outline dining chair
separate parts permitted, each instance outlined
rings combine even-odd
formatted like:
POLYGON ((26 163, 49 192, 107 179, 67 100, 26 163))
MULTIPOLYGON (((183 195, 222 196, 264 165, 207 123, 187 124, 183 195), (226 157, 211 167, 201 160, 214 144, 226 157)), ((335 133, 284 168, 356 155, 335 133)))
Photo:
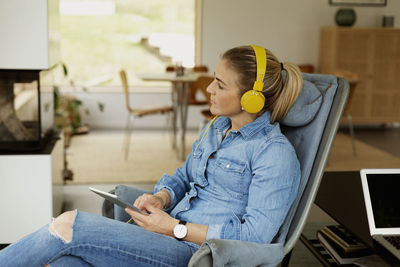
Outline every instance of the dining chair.
POLYGON ((350 135, 351 136, 353 153, 354 156, 357 156, 357 154, 355 142, 355 137, 353 121, 352 116, 349 110, 351 106, 352 101, 354 94, 355 88, 356 88, 359 81, 359 76, 357 73, 341 69, 337 69, 333 74, 337 76, 345 79, 349 82, 350 90, 348 100, 344 110, 343 114, 346 118, 348 122, 350 135))
MULTIPOLYGON (((209 77, 205 76, 200 76, 197 81, 193 83, 190 87, 189 98, 189 105, 197 105, 195 106, 204 105, 208 105, 209 103, 209 99, 207 99, 207 94, 205 90, 210 82, 208 83, 207 84, 208 80, 209 77), (197 94, 199 91, 203 93, 202 95, 206 97, 205 101, 204 99, 202 100, 197 98, 197 94)), ((204 65, 195 65, 193 68, 193 72, 196 73, 202 73, 206 74, 208 71, 208 67, 204 65)))
MULTIPOLYGON (((207 105, 208 103, 208 101, 207 100, 199 99, 197 98, 198 88, 199 87, 195 86, 191 85, 190 87, 189 96, 188 105, 192 105, 196 106, 207 105)), ((208 67, 204 65, 195 65, 192 69, 193 72, 196 73, 207 73, 208 71, 208 67)), ((174 66, 170 65, 166 67, 166 72, 172 72, 176 71, 176 67, 174 66)))
MULTIPOLYGON (((129 89, 128 84, 127 75, 125 70, 120 70, 119 74, 120 74, 121 81, 124 92, 125 99, 125 103, 128 113, 126 128, 125 135, 125 141, 123 146, 125 153, 125 160, 128 160, 129 153, 130 147, 130 142, 132 130, 132 126, 131 123, 135 118, 139 118, 150 115, 163 114, 174 114, 174 108, 170 105, 152 107, 144 108, 133 108, 129 100, 129 89)), ((173 138, 173 144, 176 139, 176 129, 175 120, 172 120, 173 138)), ((169 124, 168 121, 172 121, 167 116, 167 124, 169 124)))
POLYGON ((176 69, 176 67, 172 65, 168 65, 165 70, 167 72, 174 72, 176 69))
POLYGON ((315 70, 314 65, 306 63, 307 64, 298 64, 298 66, 301 71, 301 72, 306 73, 314 73, 315 70))
POLYGON ((195 88, 195 90, 201 92, 202 94, 205 98, 207 102, 208 106, 207 108, 203 109, 200 111, 204 119, 203 124, 202 122, 201 128, 210 120, 215 116, 211 113, 209 108, 210 104, 210 94, 206 91, 208 86, 209 86, 214 79, 214 77, 210 76, 201 76, 192 84, 192 88, 195 88))
POLYGON ((193 68, 193 72, 200 72, 207 73, 208 71, 208 67, 204 65, 195 65, 193 68))

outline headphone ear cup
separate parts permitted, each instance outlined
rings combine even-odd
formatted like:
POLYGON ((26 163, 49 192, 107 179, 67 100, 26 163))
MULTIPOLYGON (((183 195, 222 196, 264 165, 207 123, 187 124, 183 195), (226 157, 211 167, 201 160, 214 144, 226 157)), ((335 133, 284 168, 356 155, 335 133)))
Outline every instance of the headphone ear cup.
POLYGON ((256 113, 262 110, 264 106, 265 102, 265 98, 263 94, 261 92, 254 90, 249 90, 242 95, 241 102, 242 109, 249 113, 256 113))

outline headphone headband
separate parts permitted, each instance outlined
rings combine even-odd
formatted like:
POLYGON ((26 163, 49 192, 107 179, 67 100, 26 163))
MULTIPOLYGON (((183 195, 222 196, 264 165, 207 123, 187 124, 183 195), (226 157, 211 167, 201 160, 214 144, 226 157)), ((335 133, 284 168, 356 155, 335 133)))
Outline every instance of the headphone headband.
POLYGON ((253 90, 255 90, 261 92, 263 88, 264 85, 263 80, 265 75, 267 64, 267 59, 266 55, 265 48, 258 46, 254 45, 250 45, 253 49, 255 53, 256 57, 257 67, 257 73, 256 80, 253 86, 253 90))
POLYGON ((266 52, 264 48, 259 46, 254 45, 250 45, 253 49, 255 53, 257 66, 257 72, 256 81, 254 82, 253 89, 246 92, 242 95, 241 99, 241 103, 242 109, 249 113, 257 113, 262 110, 265 104, 265 97, 262 92, 264 85, 263 80, 266 72, 267 62, 266 52))

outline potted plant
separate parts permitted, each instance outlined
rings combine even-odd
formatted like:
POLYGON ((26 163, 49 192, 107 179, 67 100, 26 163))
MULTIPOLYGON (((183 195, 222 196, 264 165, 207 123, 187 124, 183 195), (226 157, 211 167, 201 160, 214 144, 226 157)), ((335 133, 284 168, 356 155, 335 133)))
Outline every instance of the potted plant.
MULTIPOLYGON (((54 85, 54 115, 55 116, 54 121, 55 127, 63 130, 64 134, 64 138, 65 146, 68 147, 71 137, 76 134, 84 134, 89 132, 89 126, 82 123, 82 111, 87 115, 91 115, 89 109, 84 106, 82 101, 74 95, 70 94, 64 94, 60 92, 60 88, 58 85, 54 85)), ((65 63, 60 63, 61 67, 62 66, 64 78, 68 80, 68 84, 76 91, 78 90, 73 80, 69 78, 68 73, 68 69, 65 63)), ((104 110, 104 103, 98 102, 97 104, 100 111, 103 112, 104 110)), ((84 92, 89 93, 87 87, 83 86, 84 87, 79 88, 84 92)))

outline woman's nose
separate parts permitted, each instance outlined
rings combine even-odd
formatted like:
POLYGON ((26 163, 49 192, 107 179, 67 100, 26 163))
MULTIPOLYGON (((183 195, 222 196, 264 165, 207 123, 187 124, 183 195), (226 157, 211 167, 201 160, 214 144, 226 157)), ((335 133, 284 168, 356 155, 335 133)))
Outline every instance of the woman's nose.
POLYGON ((207 88, 206 91, 211 94, 215 91, 213 89, 214 85, 214 82, 216 81, 214 81, 210 83, 207 88))

